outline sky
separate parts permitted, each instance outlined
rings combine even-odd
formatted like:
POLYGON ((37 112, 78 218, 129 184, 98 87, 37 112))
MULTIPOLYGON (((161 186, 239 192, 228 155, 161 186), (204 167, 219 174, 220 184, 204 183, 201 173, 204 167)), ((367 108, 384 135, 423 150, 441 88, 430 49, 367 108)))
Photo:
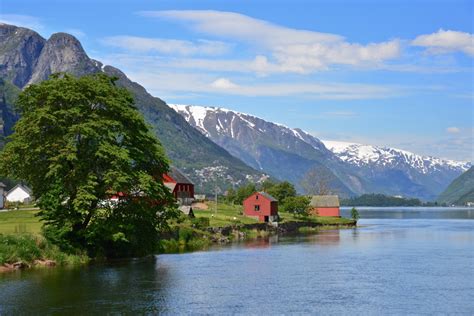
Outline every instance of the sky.
POLYGON ((218 106, 250 114, 291 127, 298 127, 322 139, 396 147, 420 154, 458 160, 474 161, 474 1, 415 1, 348 1, 231 1, 69 1, 43 1, 0 0, 0 22, 32 28, 46 38, 56 32, 66 32, 77 36, 90 57, 120 69, 154 95, 169 103, 218 106))

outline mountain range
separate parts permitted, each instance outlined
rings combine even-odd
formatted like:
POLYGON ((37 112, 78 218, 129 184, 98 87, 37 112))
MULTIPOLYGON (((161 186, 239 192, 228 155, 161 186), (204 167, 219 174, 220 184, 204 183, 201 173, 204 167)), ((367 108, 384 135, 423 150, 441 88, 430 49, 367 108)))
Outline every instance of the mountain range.
POLYGON ((111 66, 105 66, 100 62, 88 57, 81 44, 74 36, 66 33, 55 33, 47 40, 34 31, 29 29, 0 23, 0 140, 12 133, 12 127, 19 117, 14 110, 13 104, 19 92, 27 86, 47 79, 50 74, 58 72, 64 72, 79 76, 101 72, 118 78, 117 84, 128 89, 134 96, 136 106, 151 126, 161 142, 170 160, 196 183, 198 191, 211 191, 217 186, 223 190, 229 186, 236 185, 249 181, 257 182, 266 177, 263 173, 250 167, 213 142, 191 126, 162 100, 149 94, 144 88, 137 83, 132 81, 120 70, 111 66))
POLYGON ((315 176, 343 197, 373 192, 432 200, 454 179, 469 168, 469 164, 418 155, 397 149, 349 143, 322 141, 298 128, 291 128, 250 115, 220 108, 179 105, 168 106, 164 101, 151 95, 139 84, 132 81, 120 70, 88 57, 81 44, 75 37, 66 33, 57 33, 46 39, 30 29, 0 23, 0 147, 5 137, 11 134, 13 126, 19 117, 13 105, 17 96, 26 86, 46 80, 51 73, 64 72, 79 76, 101 72, 117 78, 117 84, 128 89, 134 96, 136 105, 160 140, 171 162, 195 182, 197 191, 209 192, 218 187, 222 191, 231 186, 237 186, 246 182, 258 182, 271 176, 276 179, 291 181, 303 193, 305 180, 311 180, 315 176))
POLYGON ((289 180, 302 190, 301 183, 315 167, 319 174, 323 173, 337 193, 344 195, 351 195, 367 193, 379 193, 419 198, 425 200, 434 200, 445 187, 455 178, 470 167, 469 163, 441 159, 434 157, 417 155, 400 149, 331 141, 322 141, 298 128, 290 128, 280 124, 269 122, 255 116, 217 107, 209 107, 172 104, 170 106, 184 117, 186 121, 206 136, 252 167, 259 169, 281 180, 289 180))

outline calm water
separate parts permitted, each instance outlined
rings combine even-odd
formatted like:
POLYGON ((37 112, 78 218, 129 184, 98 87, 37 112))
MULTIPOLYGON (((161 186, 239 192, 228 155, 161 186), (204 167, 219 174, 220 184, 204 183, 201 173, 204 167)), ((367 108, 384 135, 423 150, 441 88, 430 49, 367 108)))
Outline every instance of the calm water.
POLYGON ((339 231, 328 231, 302 238, 281 238, 224 247, 211 251, 174 255, 162 255, 144 260, 127 261, 107 266, 94 266, 72 270, 52 269, 0 275, 0 314, 109 314, 262 314, 418 314, 474 314, 474 210, 434 209, 373 209, 360 210, 362 217, 359 228, 339 231))

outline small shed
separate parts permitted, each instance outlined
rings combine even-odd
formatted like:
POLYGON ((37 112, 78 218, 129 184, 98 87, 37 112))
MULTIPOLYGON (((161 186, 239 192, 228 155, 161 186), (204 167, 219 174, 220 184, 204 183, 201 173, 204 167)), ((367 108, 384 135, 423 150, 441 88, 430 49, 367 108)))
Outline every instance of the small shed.
POLYGON ((257 219, 261 222, 276 222, 278 219, 278 201, 273 197, 267 193, 263 192, 254 193, 243 201, 244 214, 247 216, 252 217, 257 219))
POLYGON ((339 199, 337 195, 316 195, 312 196, 310 204, 311 210, 311 214, 319 216, 329 216, 340 217, 340 208, 339 199))
POLYGON ((26 185, 20 184, 18 184, 6 193, 6 200, 9 202, 30 203, 32 200, 32 192, 30 188, 29 189, 26 185))

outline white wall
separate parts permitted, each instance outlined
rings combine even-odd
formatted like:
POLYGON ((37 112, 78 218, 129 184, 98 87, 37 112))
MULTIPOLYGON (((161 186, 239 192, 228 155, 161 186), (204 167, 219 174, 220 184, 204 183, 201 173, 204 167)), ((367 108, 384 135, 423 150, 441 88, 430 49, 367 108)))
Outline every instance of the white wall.
POLYGON ((21 188, 17 187, 19 188, 16 188, 6 196, 6 199, 10 202, 23 202, 31 198, 29 194, 21 188))

